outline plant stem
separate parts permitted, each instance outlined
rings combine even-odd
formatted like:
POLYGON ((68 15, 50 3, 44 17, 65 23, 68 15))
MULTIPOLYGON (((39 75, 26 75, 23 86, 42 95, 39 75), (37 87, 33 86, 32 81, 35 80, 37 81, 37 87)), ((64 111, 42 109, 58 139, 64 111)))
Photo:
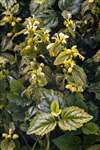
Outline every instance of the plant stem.
POLYGON ((49 137, 50 139, 50 134, 47 134, 46 136, 47 146, 46 144, 46 149, 44 150, 50 150, 50 141, 49 137))

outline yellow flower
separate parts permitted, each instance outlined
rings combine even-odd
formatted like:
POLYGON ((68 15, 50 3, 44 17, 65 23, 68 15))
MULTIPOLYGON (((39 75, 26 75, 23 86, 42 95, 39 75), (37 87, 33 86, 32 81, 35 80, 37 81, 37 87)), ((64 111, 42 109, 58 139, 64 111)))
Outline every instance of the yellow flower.
POLYGON ((27 34, 31 31, 35 31, 40 23, 33 15, 33 19, 32 17, 27 18, 25 22, 26 30, 27 31, 23 34, 27 34))
POLYGON ((69 36, 61 32, 62 33, 56 33, 54 37, 51 38, 56 40, 54 41, 62 44, 66 44, 66 39, 70 38, 69 37, 69 36))
POLYGON ((89 3, 93 3, 95 1, 93 0, 88 0, 89 3))
POLYGON ((68 73, 72 73, 73 68, 71 67, 69 68, 68 69, 68 73))
POLYGON ((70 90, 72 92, 76 92, 77 90, 76 85, 74 83, 70 83, 66 85, 66 88, 70 90))
POLYGON ((12 140, 18 139, 20 137, 16 134, 14 134, 12 138, 14 139, 12 140))
POLYGON ((47 47, 47 49, 52 49, 54 45, 54 43, 50 43, 47 47))

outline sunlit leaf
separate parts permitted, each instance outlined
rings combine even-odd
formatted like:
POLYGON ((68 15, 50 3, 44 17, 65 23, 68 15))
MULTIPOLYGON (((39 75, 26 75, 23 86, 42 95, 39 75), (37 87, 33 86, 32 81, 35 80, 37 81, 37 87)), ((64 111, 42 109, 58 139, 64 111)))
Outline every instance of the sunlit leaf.
POLYGON ((58 123, 59 127, 63 130, 67 130, 71 131, 72 130, 76 130, 78 128, 82 127, 84 123, 86 123, 92 119, 93 117, 86 112, 82 109, 78 107, 73 106, 71 107, 66 108, 62 111, 61 116, 61 118, 59 122, 58 123))
POLYGON ((66 52, 67 51, 64 51, 60 53, 56 58, 54 62, 54 65, 58 65, 63 64, 65 60, 69 59, 69 57, 66 52))
POLYGON ((38 115, 34 118, 33 119, 30 124, 30 126, 28 130, 27 134, 34 134, 43 136, 44 135, 55 129, 56 125, 56 123, 55 119, 51 114, 47 113, 43 113, 38 115))
POLYGON ((83 69, 84 68, 77 66, 79 65, 75 65, 75 67, 73 69, 72 74, 66 74, 66 79, 68 80, 69 84, 70 82, 75 83, 75 84, 78 88, 78 92, 79 91, 83 92, 83 88, 84 90, 87 86, 87 78, 86 74, 83 69))
POLYGON ((59 102, 55 100, 51 103, 51 114, 57 117, 58 116, 60 115, 61 111, 61 109, 59 107, 59 102))

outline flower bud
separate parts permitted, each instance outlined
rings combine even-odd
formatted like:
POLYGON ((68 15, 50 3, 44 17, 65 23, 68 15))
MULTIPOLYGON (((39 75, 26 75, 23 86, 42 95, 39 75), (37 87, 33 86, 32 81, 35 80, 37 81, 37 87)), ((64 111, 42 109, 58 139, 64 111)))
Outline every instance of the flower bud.
POLYGON ((12 140, 18 139, 20 137, 16 134, 14 134, 12 138, 14 139, 12 140))
POLYGON ((7 139, 11 139, 11 135, 9 135, 8 134, 7 139))
POLYGON ((8 134, 4 133, 3 132, 2 137, 7 138, 8 134))
POLYGON ((10 32, 11 33, 7 33, 7 37, 10 37, 14 34, 10 32))
POLYGON ((72 67, 68 68, 68 73, 72 73, 72 68, 70 68, 72 67))
POLYGON ((19 16, 17 19, 17 22, 20 22, 22 20, 19 16))
POLYGON ((9 131, 9 135, 13 134, 13 131, 10 127, 9 131))
POLYGON ((11 24, 11 26, 15 26, 17 24, 13 21, 11 24))

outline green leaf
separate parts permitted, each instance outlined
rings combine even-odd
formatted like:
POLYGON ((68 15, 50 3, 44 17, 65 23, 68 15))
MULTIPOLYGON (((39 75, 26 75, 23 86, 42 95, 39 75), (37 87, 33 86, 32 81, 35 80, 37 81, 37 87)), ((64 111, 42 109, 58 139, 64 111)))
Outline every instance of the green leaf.
POLYGON ((81 141, 79 137, 77 136, 71 135, 71 133, 69 134, 65 134, 53 140, 54 144, 61 150, 82 150, 81 143, 81 141))
POLYGON ((30 9, 31 15, 35 15, 36 16, 34 17, 41 18, 46 26, 46 27, 50 27, 49 28, 57 26, 58 22, 58 18, 56 13, 52 8, 51 10, 51 6, 55 3, 55 0, 31 0, 30 7, 30 9))
POLYGON ((48 0, 34 0, 35 2, 35 3, 39 4, 43 4, 48 2, 48 0))
POLYGON ((47 47, 48 50, 49 48, 49 52, 50 56, 55 57, 56 57, 63 48, 63 46, 59 45, 57 44, 59 43, 50 43, 47 47))
POLYGON ((36 102, 37 104, 38 102, 38 109, 44 112, 51 112, 51 108, 50 107, 52 102, 54 101, 58 101, 61 108, 61 110, 64 106, 64 96, 61 92, 50 89, 40 88, 38 88, 33 91, 33 96, 36 102))
POLYGON ((31 0, 30 7, 31 14, 33 14, 37 12, 39 13, 41 10, 41 13, 43 9, 44 10, 45 8, 45 10, 51 7, 55 2, 55 0, 31 0))
POLYGON ((7 77, 5 73, 6 72, 0 71, 0 110, 6 103, 7 87, 8 89, 9 85, 7 79, 7 77))
POLYGON ((75 14, 79 12, 80 7, 82 0, 59 0, 58 4, 60 9, 62 10, 66 10, 71 11, 72 14, 75 14))
POLYGON ((16 4, 12 7, 11 6, 11 10, 10 10, 12 14, 14 14, 18 13, 19 9, 19 4, 18 3, 16 4))
POLYGON ((61 109, 59 107, 59 102, 55 100, 51 103, 51 114, 55 116, 56 117, 60 115, 61 111, 61 109))
POLYGON ((86 149, 87 150, 100 150, 100 144, 97 144, 93 145, 86 149))
POLYGON ((94 102, 90 101, 88 103, 88 109, 91 114, 94 118, 93 119, 95 122, 98 118, 98 115, 99 111, 98 107, 95 103, 94 105, 94 102))
POLYGON ((10 86, 11 92, 14 92, 19 93, 19 91, 23 89, 23 81, 21 79, 17 80, 11 79, 10 82, 10 86))
POLYGON ((87 135, 92 134, 96 134, 97 136, 99 129, 99 128, 95 123, 91 122, 89 123, 88 123, 82 127, 82 132, 87 135))
POLYGON ((87 86, 87 78, 86 74, 83 69, 83 68, 77 65, 75 65, 75 67, 73 69, 72 74, 66 74, 66 78, 69 83, 71 82, 75 83, 78 88, 79 91, 83 91, 87 86))
POLYGON ((58 65, 63 64, 65 60, 69 59, 69 57, 66 53, 66 51, 64 51, 60 53, 56 58, 54 62, 54 65, 58 65))
POLYGON ((1 148, 1 150, 14 150, 15 148, 15 143, 12 141, 10 141, 6 139, 2 141, 0 146, 1 148))
MULTIPOLYGON (((0 2, 3 8, 4 7, 6 10, 8 7, 9 5, 10 7, 15 3, 14 0, 7 0, 9 1, 5 0, 0 0, 0 2)), ((15 1, 16 1, 17 0, 15 0, 15 1)))
POLYGON ((99 82, 100 80, 100 67, 99 65, 96 69, 96 75, 95 76, 96 82, 99 82))
POLYGON ((6 66, 6 64, 10 61, 8 59, 2 56, 0 56, 0 68, 2 65, 2 68, 6 66))
POLYGON ((68 107, 62 110, 60 122, 59 120, 58 124, 61 129, 66 131, 67 130, 71 131, 72 130, 76 130, 78 128, 82 127, 84 123, 86 123, 92 119, 93 117, 86 112, 82 109, 78 107, 72 106, 70 107, 68 107))
POLYGON ((96 54, 91 58, 90 58, 85 62, 87 62, 87 66, 88 64, 90 68, 94 66, 99 65, 100 61, 100 50, 98 50, 96 54))
POLYGON ((90 146, 95 144, 95 142, 96 144, 98 137, 100 142, 100 137, 99 137, 96 135, 84 135, 83 140, 83 144, 84 150, 85 150, 90 147, 90 146))
POLYGON ((61 10, 65 10, 67 8, 72 6, 74 0, 59 0, 59 4, 58 2, 59 7, 61 10))
POLYGON ((9 50, 11 51, 13 48, 13 41, 9 38, 7 36, 3 36, 1 44, 1 51, 4 51, 2 52, 9 50))
POLYGON ((88 108, 88 107, 85 102, 86 102, 83 96, 83 95, 80 94, 80 95, 76 93, 68 93, 65 98, 66 104, 68 106, 77 106, 86 110, 87 112, 88 108))
POLYGON ((7 94, 7 98, 11 101, 16 102, 19 104, 23 101, 21 101, 22 97, 21 99, 21 94, 24 89, 23 82, 21 79, 16 80, 11 77, 10 82, 10 90, 7 94))
POLYGON ((92 62, 99 63, 100 61, 100 51, 99 49, 95 55, 94 55, 92 59, 94 61, 92 62))
POLYGON ((100 64, 99 66, 100 62, 100 51, 98 51, 93 57, 87 60, 87 64, 89 69, 92 69, 89 71, 91 71, 90 73, 90 77, 93 77, 93 80, 91 84, 89 85, 88 90, 90 92, 96 93, 95 94, 96 98, 98 100, 100 100, 100 64), (94 69, 94 73, 93 71, 94 69))
POLYGON ((80 67, 76 65, 73 71, 72 70, 72 74, 73 78, 77 85, 82 85, 80 86, 86 87, 87 83, 87 77, 82 67, 80 67))
POLYGON ((30 134, 28 135, 33 134, 34 134, 42 136, 49 133, 50 132, 55 129, 56 125, 56 123, 55 118, 51 115, 53 114, 47 113, 42 113, 40 114, 39 114, 33 118, 30 124, 30 128, 28 130, 27 134, 30 134))
POLYGON ((58 19, 57 15, 55 11, 50 9, 46 9, 48 10, 43 11, 45 12, 39 13, 40 14, 36 16, 39 18, 40 18, 45 22, 43 23, 47 26, 46 27, 52 28, 50 27, 56 27, 58 23, 58 19))
POLYGON ((98 82, 96 82, 90 85, 89 90, 90 92, 94 92, 96 96, 97 99, 100 100, 100 81, 98 82))
MULTIPOLYGON (((22 103, 22 106, 16 105, 14 102, 13 103, 9 103, 8 107, 7 107, 7 111, 9 111, 12 114, 12 118, 14 122, 20 122, 21 123, 23 122, 25 127, 26 126, 25 124, 24 118, 25 119, 25 104, 24 103, 22 103)), ((21 126, 20 124, 19 126, 21 126)), ((28 127, 28 125, 27 126, 28 127)), ((21 128, 21 127, 20 128, 21 128)), ((22 130, 22 129, 21 129, 22 130)))
POLYGON ((12 55, 8 53, 4 52, 2 55, 1 57, 0 55, 0 64, 2 67, 6 67, 7 64, 14 64, 15 62, 15 57, 12 55))

